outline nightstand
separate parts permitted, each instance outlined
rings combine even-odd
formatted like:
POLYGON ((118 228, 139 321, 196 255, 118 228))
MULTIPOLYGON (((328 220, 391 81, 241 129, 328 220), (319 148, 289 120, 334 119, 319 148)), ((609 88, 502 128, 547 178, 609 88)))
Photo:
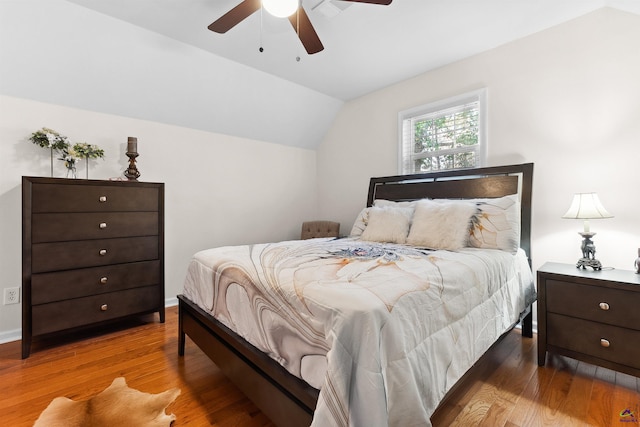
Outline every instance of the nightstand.
POLYGON ((538 363, 541 367, 545 364, 547 351, 571 357, 579 360, 640 377, 640 275, 631 271, 619 270, 607 270, 595 271, 577 269, 573 264, 546 263, 537 272, 538 300, 538 363))

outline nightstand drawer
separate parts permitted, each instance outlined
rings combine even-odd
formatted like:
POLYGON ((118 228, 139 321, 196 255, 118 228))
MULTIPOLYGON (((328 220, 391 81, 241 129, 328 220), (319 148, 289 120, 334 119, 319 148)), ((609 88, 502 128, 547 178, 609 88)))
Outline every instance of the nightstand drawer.
POLYGON ((37 305, 66 299, 82 297, 133 288, 160 284, 160 261, 148 261, 131 263, 56 272, 33 274, 31 283, 32 289, 32 304, 37 305))
POLYGON ((33 319, 32 326, 32 335, 39 335, 113 319, 128 315, 158 310, 160 303, 157 286, 151 286, 104 294, 34 306, 32 310, 33 319))
POLYGON ((606 288, 555 280, 546 280, 547 305, 547 311, 607 324, 621 326, 632 329, 640 330, 640 310, 638 306, 638 293, 623 290, 606 288))
POLYGON ((61 212, 97 212, 120 211, 157 211, 159 204, 159 188, 135 186, 111 186, 89 185, 47 184, 33 184, 32 193, 32 213, 61 212))
POLYGON ((32 223, 32 243, 82 240, 120 237, 143 236, 158 235, 158 212, 124 212, 110 213, 59 213, 33 214, 32 223))
POLYGON ((51 243, 40 243, 32 245, 32 273, 38 273, 123 263, 158 259, 159 255, 158 236, 145 237, 123 238, 51 243))
POLYGON ((640 331, 617 327, 575 318, 551 313, 547 313, 547 343, 551 346, 562 348, 634 368, 640 370, 640 331))

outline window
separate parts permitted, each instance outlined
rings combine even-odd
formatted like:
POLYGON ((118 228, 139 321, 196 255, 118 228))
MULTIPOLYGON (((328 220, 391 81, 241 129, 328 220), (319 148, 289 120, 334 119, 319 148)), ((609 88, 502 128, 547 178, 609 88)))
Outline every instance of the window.
POLYGON ((486 151, 486 89, 477 91, 422 106, 399 113, 400 144, 399 169, 400 174, 407 174, 464 168, 479 167, 485 165, 486 151))

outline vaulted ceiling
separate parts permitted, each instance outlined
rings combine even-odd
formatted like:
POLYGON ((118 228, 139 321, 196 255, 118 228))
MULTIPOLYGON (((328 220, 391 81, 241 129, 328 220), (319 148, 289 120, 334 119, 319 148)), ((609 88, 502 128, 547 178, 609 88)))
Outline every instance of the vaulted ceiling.
POLYGON ((258 11, 223 35, 208 31, 207 26, 242 1, 239 0, 68 0, 75 3, 279 77, 341 100, 348 100, 424 72, 470 56, 574 18, 604 6, 640 13, 640 0, 394 0, 389 7, 336 0, 301 0, 325 48, 314 56, 306 53, 287 19, 279 19, 258 11))

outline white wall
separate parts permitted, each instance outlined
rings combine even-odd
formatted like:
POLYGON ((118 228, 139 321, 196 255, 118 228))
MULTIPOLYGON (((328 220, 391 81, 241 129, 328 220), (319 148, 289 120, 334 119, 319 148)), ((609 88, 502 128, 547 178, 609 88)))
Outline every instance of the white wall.
POLYGON ((574 263, 580 256, 580 221, 560 219, 569 206, 573 193, 596 191, 607 209, 616 217, 612 219, 592 221, 598 258, 607 266, 631 270, 640 244, 639 201, 637 191, 640 175, 638 167, 640 146, 640 16, 612 9, 604 8, 564 24, 473 57, 430 72, 352 101, 344 106, 318 151, 319 206, 324 217, 337 219, 347 230, 365 203, 369 176, 397 175, 397 113, 412 107, 484 87, 488 88, 489 123, 488 142, 489 165, 535 162, 532 254, 534 269, 547 261, 574 263))
MULTIPOLYGON (((100 179, 121 176, 127 164, 125 153, 127 136, 136 136, 138 141, 140 181, 165 182, 165 248, 166 298, 171 299, 180 293, 187 265, 192 254, 201 249, 217 246, 298 238, 302 221, 315 217, 316 160, 314 151, 184 128, 175 126, 76 109, 0 95, 0 288, 21 286, 21 176, 50 176, 50 152, 27 141, 30 134, 43 126, 52 128, 69 137, 72 141, 96 144, 105 150, 105 159, 90 163, 89 178, 100 179)), ((20 305, 0 305, 0 342, 20 337, 20 305)), ((55 160, 54 176, 61 177, 66 174, 61 161, 55 160)), ((78 165, 79 178, 85 176, 84 162, 78 165)))

